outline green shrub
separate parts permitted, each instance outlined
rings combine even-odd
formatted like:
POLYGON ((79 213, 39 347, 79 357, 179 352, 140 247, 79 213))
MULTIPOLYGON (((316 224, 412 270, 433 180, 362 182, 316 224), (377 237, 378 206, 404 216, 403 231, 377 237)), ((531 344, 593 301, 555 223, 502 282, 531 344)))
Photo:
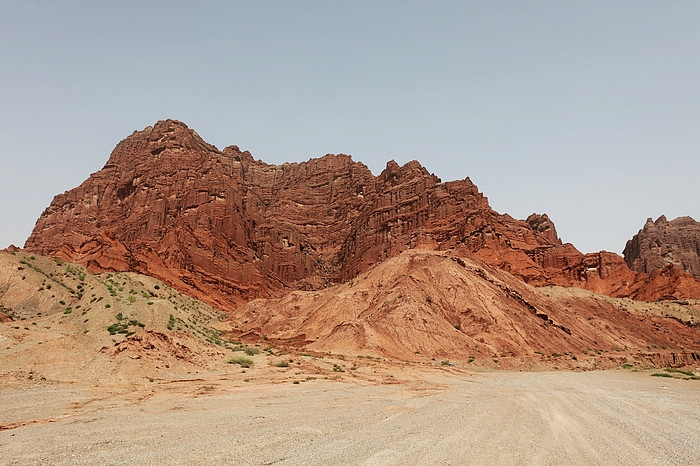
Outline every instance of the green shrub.
POLYGON ((345 369, 341 366, 337 364, 334 364, 333 369, 334 372, 345 372, 345 369))
POLYGON ((245 352, 248 356, 252 356, 260 353, 260 350, 256 348, 252 348, 248 347, 249 348, 245 348, 245 352))
POLYGON ((252 359, 242 356, 233 356, 225 361, 226 363, 231 364, 237 364, 245 368, 250 368, 254 363, 252 359))
POLYGON ((696 375, 693 372, 685 370, 683 370, 675 368, 666 368, 664 369, 666 372, 673 373, 677 373, 692 377, 696 375))

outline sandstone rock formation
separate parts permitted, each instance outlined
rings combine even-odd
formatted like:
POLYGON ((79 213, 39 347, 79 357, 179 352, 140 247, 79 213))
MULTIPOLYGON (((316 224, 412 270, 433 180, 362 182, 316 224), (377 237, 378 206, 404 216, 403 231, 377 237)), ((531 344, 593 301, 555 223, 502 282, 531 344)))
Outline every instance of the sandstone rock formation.
POLYGON ((663 269, 670 264, 700 279, 700 223, 689 217, 680 217, 669 222, 663 215, 655 221, 649 218, 642 229, 627 243, 623 253, 627 264, 633 270, 650 274, 656 270, 663 269))
MULTIPOLYGON (((231 145, 221 151, 205 142, 182 122, 166 120, 134 133, 116 146, 106 165, 77 188, 57 196, 41 216, 25 246, 30 251, 84 264, 92 271, 133 271, 152 275, 189 294, 227 311, 252 298, 277 296, 290 289, 316 289, 347 280, 410 248, 449 250, 463 257, 476 257, 534 285, 554 284, 579 287, 616 296, 634 296, 645 286, 647 299, 657 299, 647 275, 632 272, 618 255, 605 252, 583 255, 570 244, 562 244, 549 217, 533 214, 525 222, 494 211, 469 178, 443 183, 414 160, 401 167, 392 160, 378 177, 346 155, 330 155, 300 163, 287 163, 277 166, 254 160, 251 154, 231 145)), ((683 293, 665 288, 663 296, 688 297, 683 293)), ((689 286, 693 293, 700 295, 700 286, 689 286)))

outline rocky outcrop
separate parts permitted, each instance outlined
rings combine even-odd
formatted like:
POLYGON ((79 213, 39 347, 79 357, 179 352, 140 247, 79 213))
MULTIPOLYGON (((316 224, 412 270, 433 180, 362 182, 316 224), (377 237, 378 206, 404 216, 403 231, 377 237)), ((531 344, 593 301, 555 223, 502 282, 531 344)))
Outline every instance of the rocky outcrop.
POLYGON ((223 309, 233 309, 252 298, 277 296, 291 289, 317 289, 353 278, 377 264, 410 248, 452 250, 456 255, 474 256, 534 285, 555 284, 580 287, 618 296, 632 296, 647 277, 631 271, 619 256, 609 253, 585 255, 560 240, 548 216, 533 214, 525 221, 495 212, 469 178, 445 183, 414 161, 401 166, 391 160, 379 177, 347 155, 330 155, 300 163, 268 165, 233 145, 218 151, 180 121, 166 120, 134 133, 116 146, 106 165, 77 188, 57 196, 41 216, 25 246, 30 251, 84 264, 92 271, 133 271, 152 275, 189 294, 223 309))
POLYGON ((669 222, 663 215, 655 221, 649 218, 642 229, 627 243, 623 253, 627 264, 633 270, 650 274, 656 270, 663 269, 670 264, 700 280, 700 223, 689 217, 680 217, 669 222))

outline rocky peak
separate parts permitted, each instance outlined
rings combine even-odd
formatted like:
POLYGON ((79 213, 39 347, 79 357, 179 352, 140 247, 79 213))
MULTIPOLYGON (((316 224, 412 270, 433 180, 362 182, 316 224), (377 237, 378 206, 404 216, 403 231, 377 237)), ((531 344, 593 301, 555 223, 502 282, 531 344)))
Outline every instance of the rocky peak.
POLYGON ((627 243, 623 253, 626 262, 630 268, 638 272, 651 273, 658 269, 662 269, 670 264, 700 279, 700 224, 690 217, 682 217, 669 221, 662 215, 655 221, 649 218, 642 229, 627 243))
POLYGON ((279 294, 290 289, 316 289, 356 277, 375 265, 410 248, 449 250, 460 256, 474 256, 535 285, 553 284, 572 285, 618 295, 629 295, 634 289, 635 275, 617 255, 584 256, 570 244, 561 245, 552 221, 545 215, 532 214, 525 222, 494 211, 469 178, 444 183, 414 160, 402 166, 391 160, 381 174, 375 177, 367 167, 344 154, 330 154, 303 162, 274 165, 254 160, 251 154, 231 145, 220 152, 180 121, 165 120, 129 136, 117 145, 105 167, 76 188, 56 197, 38 220, 25 246, 30 251, 84 264, 92 271, 135 271, 158 277, 177 289, 228 311, 244 301, 279 294))
POLYGON ((553 244, 561 244, 561 240, 559 238, 553 223, 546 214, 538 215, 540 214, 533 213, 525 220, 533 230, 542 234, 553 244))
POLYGON ((115 166, 130 163, 140 163, 139 158, 149 157, 156 157, 166 152, 172 155, 185 155, 192 152, 219 153, 216 147, 205 142, 196 132, 180 121, 167 119, 156 122, 154 126, 149 126, 140 131, 135 131, 116 146, 109 159, 106 166, 115 166))
POLYGON ((249 163, 254 162, 253 156, 247 151, 241 151, 237 145, 231 145, 224 148, 222 152, 222 155, 229 157, 238 162, 244 162, 249 163))

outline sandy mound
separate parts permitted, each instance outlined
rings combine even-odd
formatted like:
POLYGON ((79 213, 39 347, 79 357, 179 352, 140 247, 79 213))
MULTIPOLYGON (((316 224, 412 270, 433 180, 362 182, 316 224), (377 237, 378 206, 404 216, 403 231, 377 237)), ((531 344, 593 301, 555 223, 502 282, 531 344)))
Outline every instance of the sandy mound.
POLYGON ((279 299, 253 301, 238 309, 230 319, 233 335, 244 338, 255 336, 313 349, 359 354, 371 354, 403 359, 442 358, 470 359, 504 365, 525 359, 538 361, 545 360, 564 367, 593 367, 589 360, 611 360, 617 365, 633 354, 644 353, 647 360, 652 360, 665 352, 674 354, 663 360, 692 361, 700 350, 700 332, 697 326, 664 316, 657 308, 665 304, 642 303, 653 313, 624 305, 632 300, 619 300, 586 292, 567 293, 551 288, 534 289, 502 271, 477 261, 453 257, 444 253, 422 250, 410 250, 379 265, 351 282, 316 292, 293 292, 279 299))

